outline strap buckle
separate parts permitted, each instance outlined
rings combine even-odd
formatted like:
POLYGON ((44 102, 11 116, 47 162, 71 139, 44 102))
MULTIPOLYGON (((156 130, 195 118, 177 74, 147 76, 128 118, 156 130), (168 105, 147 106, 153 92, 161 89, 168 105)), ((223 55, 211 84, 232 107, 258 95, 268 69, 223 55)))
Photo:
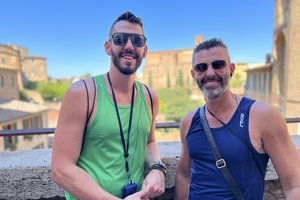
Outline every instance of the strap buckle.
POLYGON ((224 159, 220 159, 216 161, 216 166, 218 169, 222 169, 222 168, 226 167, 226 163, 224 159))

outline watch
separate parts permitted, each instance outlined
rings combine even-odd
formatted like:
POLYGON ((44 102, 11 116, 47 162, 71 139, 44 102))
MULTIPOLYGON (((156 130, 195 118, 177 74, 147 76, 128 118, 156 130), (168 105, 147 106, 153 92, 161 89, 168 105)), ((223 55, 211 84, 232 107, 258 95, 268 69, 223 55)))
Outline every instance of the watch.
POLYGON ((150 170, 151 170, 155 169, 160 171, 164 173, 165 177, 167 173, 167 170, 164 164, 160 161, 156 161, 151 165, 150 170))

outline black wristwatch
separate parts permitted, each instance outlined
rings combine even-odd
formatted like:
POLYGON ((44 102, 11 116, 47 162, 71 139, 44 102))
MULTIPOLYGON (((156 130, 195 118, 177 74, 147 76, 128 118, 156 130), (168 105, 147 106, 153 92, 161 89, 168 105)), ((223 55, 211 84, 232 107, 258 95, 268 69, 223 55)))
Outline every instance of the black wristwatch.
POLYGON ((164 173, 165 177, 167 173, 167 171, 165 165, 160 161, 156 161, 151 165, 150 170, 156 169, 164 173))

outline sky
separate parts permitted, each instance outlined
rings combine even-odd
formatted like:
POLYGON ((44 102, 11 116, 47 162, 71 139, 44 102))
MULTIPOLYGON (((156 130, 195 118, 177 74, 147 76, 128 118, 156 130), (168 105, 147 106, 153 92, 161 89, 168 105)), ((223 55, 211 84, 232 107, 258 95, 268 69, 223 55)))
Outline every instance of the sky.
POLYGON ((110 63, 110 59, 104 51, 104 43, 108 38, 108 33, 111 25, 116 18, 124 12, 130 11, 142 19, 149 52, 179 49, 189 49, 194 47, 194 40, 197 35, 201 34, 205 40, 214 37, 221 38, 228 45, 232 62, 261 63, 265 61, 266 54, 272 51, 274 8, 275 0, 147 0, 61 0, 0 0, 0 44, 16 44, 28 49, 30 55, 35 55, 47 58, 47 66, 48 76, 55 78, 65 78, 78 77, 88 73, 95 75, 108 72, 110 63))

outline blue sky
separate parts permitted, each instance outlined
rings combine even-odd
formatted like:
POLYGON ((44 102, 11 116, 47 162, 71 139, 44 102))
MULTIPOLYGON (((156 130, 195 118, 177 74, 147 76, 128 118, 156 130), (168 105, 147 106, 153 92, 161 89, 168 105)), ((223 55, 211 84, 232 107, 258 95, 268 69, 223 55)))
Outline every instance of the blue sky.
POLYGON ((126 11, 131 11, 142 18, 149 51, 193 48, 195 35, 202 34, 205 39, 216 37, 222 38, 229 48, 233 62, 242 62, 253 63, 264 62, 266 54, 272 51, 273 24, 274 14, 274 0, 163 0, 121 0, 102 1, 98 0, 0 0, 0 44, 13 43, 28 48, 30 55, 39 55, 47 58, 48 76, 59 78, 74 77, 89 73, 96 75, 108 71, 110 59, 104 52, 104 42, 108 37, 108 31, 113 21, 122 13, 126 11))

